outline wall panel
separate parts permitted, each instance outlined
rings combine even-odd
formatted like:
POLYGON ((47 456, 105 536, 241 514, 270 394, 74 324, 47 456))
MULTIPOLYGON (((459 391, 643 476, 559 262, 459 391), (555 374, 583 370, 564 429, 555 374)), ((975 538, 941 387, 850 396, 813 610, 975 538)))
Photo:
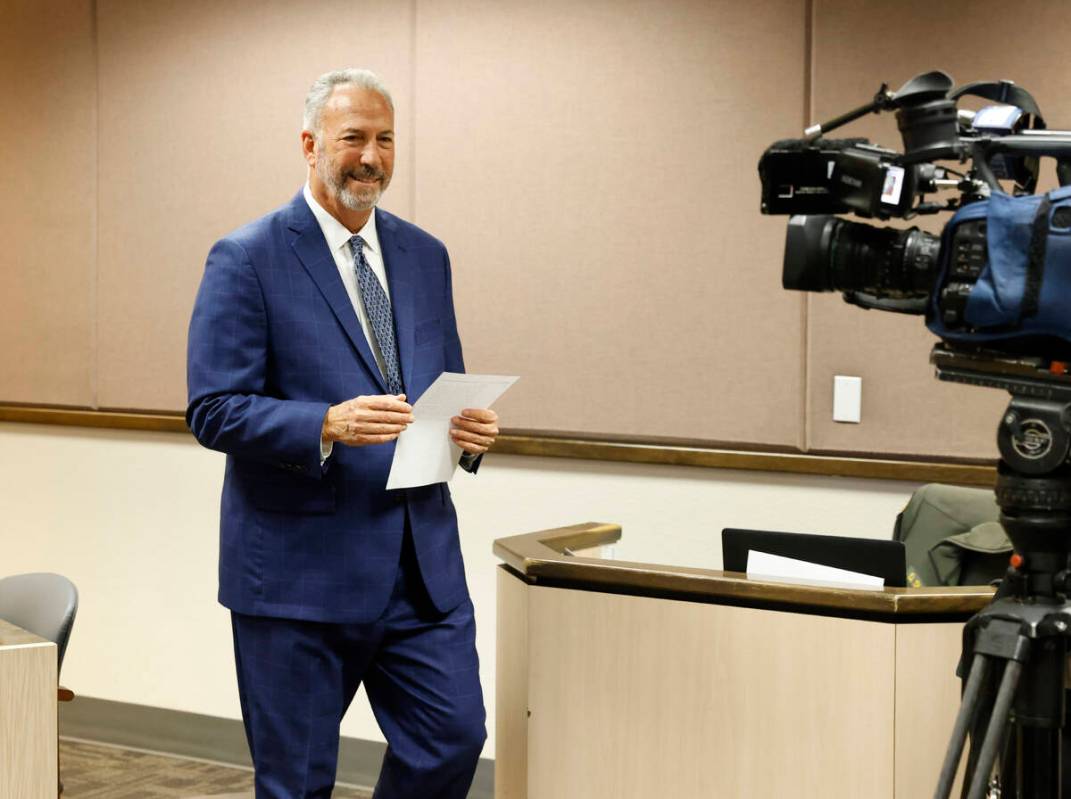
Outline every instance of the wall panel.
MULTIPOLYGON (((345 66, 366 66, 378 72, 395 95, 400 147, 405 150, 412 104, 409 96, 412 23, 411 6, 382 0, 319 2, 315 4, 246 0, 219 3, 208 0, 100 0, 101 102, 101 207, 100 404, 105 407, 177 409, 185 407, 185 343, 190 311, 209 248, 221 235, 288 201, 306 179, 299 137, 305 91, 319 73, 345 66)), ((401 157, 384 207, 410 214, 410 158, 401 157)))
POLYGON ((94 402, 97 152, 97 95, 92 3, 88 0, 8 0, 0 4, 0 178, 0 235, 5 243, 0 260, 0 400, 49 404, 90 405, 94 402))
POLYGON ((745 4, 723 1, 497 3, 486 0, 418 3, 416 82, 417 135, 416 220, 445 240, 451 249, 458 309, 469 369, 523 375, 498 406, 506 424, 513 427, 795 445, 799 434, 801 299, 780 291, 781 232, 779 222, 758 215, 757 159, 765 143, 800 128, 804 86, 804 2, 769 0, 745 4))

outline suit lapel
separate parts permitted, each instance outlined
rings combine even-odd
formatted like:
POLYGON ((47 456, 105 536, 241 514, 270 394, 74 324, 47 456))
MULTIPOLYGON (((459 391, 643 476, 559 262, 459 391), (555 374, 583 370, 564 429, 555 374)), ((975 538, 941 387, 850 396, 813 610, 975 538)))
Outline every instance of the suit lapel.
POLYGON ((383 393, 388 392, 385 383, 342 281, 335 263, 319 225, 300 191, 291 205, 289 228, 297 234, 290 244, 301 263, 325 298, 363 362, 367 372, 383 393))
MULTIPOLYGON (((411 384, 414 355, 414 292, 417 286, 417 265, 413 252, 409 250, 395 218, 391 215, 376 209, 376 224, 386 269, 403 383, 408 392, 411 384)), ((415 398, 409 395, 408 399, 411 403, 415 398)))

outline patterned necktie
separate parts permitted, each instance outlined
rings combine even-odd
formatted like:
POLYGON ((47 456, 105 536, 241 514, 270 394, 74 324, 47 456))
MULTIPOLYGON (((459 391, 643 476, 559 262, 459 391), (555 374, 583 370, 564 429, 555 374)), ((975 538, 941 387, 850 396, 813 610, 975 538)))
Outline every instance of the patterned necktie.
POLYGON ((391 394, 399 394, 403 393, 391 306, 384 290, 378 279, 371 269, 363 252, 365 242, 358 234, 348 240, 354 257, 357 281, 363 305, 376 343, 382 358, 386 381, 391 394))

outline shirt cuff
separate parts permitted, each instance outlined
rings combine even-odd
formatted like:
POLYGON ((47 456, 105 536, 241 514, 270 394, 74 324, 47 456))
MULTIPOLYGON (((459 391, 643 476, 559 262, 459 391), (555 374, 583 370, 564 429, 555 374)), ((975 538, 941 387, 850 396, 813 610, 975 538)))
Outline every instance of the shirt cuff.
POLYGON ((328 458, 329 458, 333 451, 333 442, 329 441, 324 441, 321 437, 320 448, 320 464, 322 468, 328 458))

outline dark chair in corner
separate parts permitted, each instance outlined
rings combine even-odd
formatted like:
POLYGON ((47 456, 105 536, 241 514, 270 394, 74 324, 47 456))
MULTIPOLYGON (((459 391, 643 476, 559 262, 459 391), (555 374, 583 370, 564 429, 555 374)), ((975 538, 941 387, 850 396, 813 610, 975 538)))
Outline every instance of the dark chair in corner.
MULTIPOLYGON (((78 592, 73 583, 61 575, 49 573, 28 573, 0 578, 0 618, 9 622, 40 637, 54 642, 57 646, 57 676, 61 667, 78 606, 78 592)), ((74 697, 73 692, 58 685, 58 701, 71 701, 74 697)), ((62 781, 57 788, 62 794, 62 781)))

